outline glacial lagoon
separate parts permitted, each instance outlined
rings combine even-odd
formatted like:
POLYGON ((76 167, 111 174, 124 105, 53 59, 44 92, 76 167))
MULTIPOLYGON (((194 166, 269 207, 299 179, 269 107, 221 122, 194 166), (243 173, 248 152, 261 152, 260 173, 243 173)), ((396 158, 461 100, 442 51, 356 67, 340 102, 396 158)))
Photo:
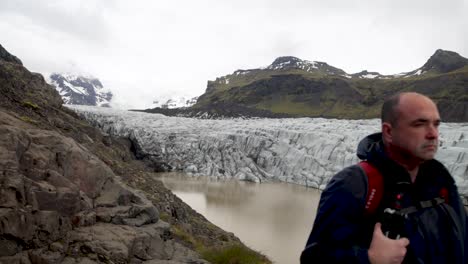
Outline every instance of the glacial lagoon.
POLYGON ((320 192, 316 189, 293 184, 274 182, 270 182, 261 184, 235 180, 217 180, 207 177, 191 177, 181 173, 172 172, 159 174, 158 178, 182 200, 213 223, 227 231, 232 232, 248 246, 268 256, 276 264, 292 264, 299 263, 299 257, 311 229, 320 196, 320 192))

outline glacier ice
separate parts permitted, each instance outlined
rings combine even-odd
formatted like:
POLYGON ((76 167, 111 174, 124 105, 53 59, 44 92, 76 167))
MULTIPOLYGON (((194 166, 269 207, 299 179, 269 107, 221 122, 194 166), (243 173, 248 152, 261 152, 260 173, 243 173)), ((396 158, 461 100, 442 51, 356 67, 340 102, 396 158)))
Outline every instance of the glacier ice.
MULTIPOLYGON (((298 118, 268 119, 264 118, 244 119, 240 118, 215 120, 178 117, 170 117, 162 115, 86 106, 68 106, 106 133, 118 136, 129 137, 138 147, 140 153, 148 158, 153 158, 168 164, 171 169, 182 171, 194 176, 204 175, 219 178, 232 178, 257 182, 277 180, 323 189, 332 175, 343 168, 359 161, 355 153, 358 142, 364 137, 380 130, 380 120, 346 120, 315 118, 298 118)), ((440 128, 440 147, 436 158, 446 166, 455 178, 461 194, 468 197, 468 123, 443 123, 440 128)))

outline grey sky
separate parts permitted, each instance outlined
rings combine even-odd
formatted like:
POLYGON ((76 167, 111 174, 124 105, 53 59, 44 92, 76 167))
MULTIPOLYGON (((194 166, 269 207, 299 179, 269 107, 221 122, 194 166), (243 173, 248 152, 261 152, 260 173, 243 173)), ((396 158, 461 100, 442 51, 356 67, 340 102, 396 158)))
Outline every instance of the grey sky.
POLYGON ((115 99, 118 104, 130 107, 145 107, 158 97, 170 95, 200 95, 205 91, 207 81, 240 69, 256 68, 269 65, 276 57, 290 55, 307 60, 324 61, 349 73, 366 70, 389 74, 410 71, 422 66, 438 48, 454 51, 468 58, 468 0, 388 0, 376 1, 366 0, 328 1, 308 0, 239 0, 233 1, 213 0, 135 1, 47 0, 43 1, 25 0, 1 0, 0 5, 0 31, 2 35, 1 45, 20 58, 29 70, 44 73, 69 71, 94 75, 115 93, 115 99))

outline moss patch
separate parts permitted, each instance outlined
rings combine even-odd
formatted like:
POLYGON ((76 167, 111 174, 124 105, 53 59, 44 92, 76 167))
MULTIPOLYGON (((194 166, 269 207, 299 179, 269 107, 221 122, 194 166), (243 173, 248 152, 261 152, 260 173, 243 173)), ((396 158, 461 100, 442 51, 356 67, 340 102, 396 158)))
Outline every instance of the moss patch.
POLYGON ((176 225, 172 225, 171 229, 174 235, 189 245, 202 256, 202 258, 214 264, 267 264, 271 263, 267 258, 254 250, 250 249, 243 245, 238 243, 234 243, 230 245, 222 247, 209 247, 205 246, 202 242, 198 240, 193 236, 176 225))
POLYGON ((240 245, 234 245, 223 248, 204 250, 202 253, 202 257, 208 261, 215 264, 256 264, 271 263, 266 258, 261 256, 256 252, 244 246, 240 245))
POLYGON ((38 110, 39 108, 39 106, 38 105, 33 103, 29 101, 23 101, 22 104, 23 106, 34 110, 38 110))
POLYGON ((20 119, 25 122, 33 124, 35 124, 38 122, 34 120, 27 116, 21 116, 20 119))

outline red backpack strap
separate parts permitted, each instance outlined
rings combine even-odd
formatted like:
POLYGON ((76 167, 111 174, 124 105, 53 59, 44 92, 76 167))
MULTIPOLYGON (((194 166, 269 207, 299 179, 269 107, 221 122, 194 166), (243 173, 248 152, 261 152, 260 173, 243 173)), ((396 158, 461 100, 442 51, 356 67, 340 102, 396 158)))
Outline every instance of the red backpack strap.
POLYGON ((378 171, 376 167, 370 163, 366 161, 362 161, 358 164, 364 171, 367 177, 368 181, 368 189, 366 198, 365 211, 365 215, 371 215, 375 213, 382 199, 384 190, 383 178, 382 174, 378 171))
POLYGON ((440 191, 439 192, 439 196, 444 199, 445 203, 449 204, 448 195, 448 189, 446 187, 442 187, 440 191))

